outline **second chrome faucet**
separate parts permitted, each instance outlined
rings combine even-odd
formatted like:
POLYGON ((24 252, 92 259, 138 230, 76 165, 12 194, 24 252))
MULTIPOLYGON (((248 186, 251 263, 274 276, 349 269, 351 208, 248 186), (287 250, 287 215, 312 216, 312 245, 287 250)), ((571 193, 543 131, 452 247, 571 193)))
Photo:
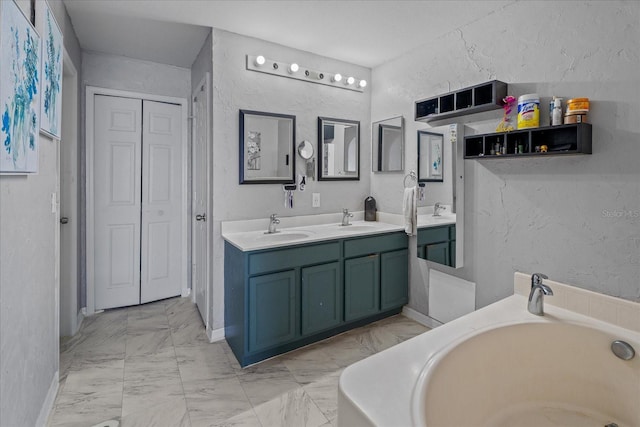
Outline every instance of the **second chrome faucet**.
POLYGON ((265 234, 270 234, 277 233, 276 227, 279 223, 280 225, 280 220, 277 218, 277 214, 272 214, 270 217, 270 223, 269 221, 268 231, 265 232, 265 234))
POLYGON ((353 217, 353 214, 349 212, 350 211, 346 208, 344 208, 342 213, 343 215, 341 226, 348 226, 352 224, 349 221, 349 219, 353 217))

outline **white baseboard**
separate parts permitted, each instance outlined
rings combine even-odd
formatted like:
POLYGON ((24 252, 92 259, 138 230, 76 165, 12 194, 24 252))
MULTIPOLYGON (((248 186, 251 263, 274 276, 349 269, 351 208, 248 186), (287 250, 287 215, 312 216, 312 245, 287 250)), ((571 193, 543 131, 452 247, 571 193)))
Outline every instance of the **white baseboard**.
POLYGON ((186 288, 182 290, 181 297, 186 298, 184 297, 189 297, 191 294, 191 288, 186 288))
POLYGON ((224 328, 221 328, 213 330, 207 329, 207 335, 211 343, 222 340, 225 338, 225 333, 224 328))
POLYGON ((47 425, 48 418, 52 412, 56 397, 58 389, 59 383, 59 371, 56 371, 54 375, 45 399, 42 406, 37 420, 35 424, 38 427, 42 426, 43 427, 47 425))
POLYGON ((413 309, 406 306, 403 306, 402 314, 411 319, 423 325, 432 329, 444 325, 440 322, 413 309))

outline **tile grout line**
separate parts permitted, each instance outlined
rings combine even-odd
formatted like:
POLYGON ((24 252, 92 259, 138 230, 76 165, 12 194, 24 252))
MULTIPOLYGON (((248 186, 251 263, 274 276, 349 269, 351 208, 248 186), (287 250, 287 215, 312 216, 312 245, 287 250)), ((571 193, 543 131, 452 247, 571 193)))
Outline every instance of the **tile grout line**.
POLYGON ((168 314, 167 309, 167 305, 164 306, 164 312, 167 319, 167 324, 169 327, 169 335, 171 340, 171 344, 178 371, 178 373, 180 380, 180 384, 182 389, 183 397, 185 404, 187 418, 189 422, 189 426, 193 425, 192 424, 191 417, 191 413, 189 405, 184 387, 184 381, 183 383, 182 373, 180 369, 180 364, 177 355, 175 343, 173 337, 173 330, 170 323, 168 314))

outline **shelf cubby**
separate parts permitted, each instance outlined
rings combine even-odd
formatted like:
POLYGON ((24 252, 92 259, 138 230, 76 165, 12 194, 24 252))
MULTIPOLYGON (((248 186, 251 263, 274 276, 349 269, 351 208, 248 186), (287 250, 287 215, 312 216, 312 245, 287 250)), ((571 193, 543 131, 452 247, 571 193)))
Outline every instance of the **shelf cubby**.
POLYGON ((592 128, 590 123, 578 123, 563 125, 519 130, 508 132, 473 135, 468 136, 464 138, 464 159, 475 159, 504 158, 546 156, 580 154, 592 154, 592 128), (495 150, 495 144, 506 144, 506 154, 491 154, 491 149, 495 150), (549 148, 547 152, 536 151, 536 147, 540 149, 544 144, 549 148), (517 153, 518 145, 523 145, 523 153, 517 153))
POLYGON ((502 99, 507 96, 507 84, 497 80, 493 80, 488 82, 447 93, 434 97, 416 101, 415 112, 415 120, 428 122, 434 120, 438 120, 486 111, 502 108, 502 99))

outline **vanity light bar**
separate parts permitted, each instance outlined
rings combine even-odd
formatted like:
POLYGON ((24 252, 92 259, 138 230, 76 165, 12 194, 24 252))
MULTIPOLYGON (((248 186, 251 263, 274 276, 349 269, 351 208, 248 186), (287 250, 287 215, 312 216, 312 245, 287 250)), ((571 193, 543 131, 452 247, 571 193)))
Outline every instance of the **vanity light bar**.
POLYGON ((350 76, 345 77, 339 73, 327 73, 310 69, 302 66, 296 63, 286 63, 268 59, 261 55, 246 55, 246 69, 252 71, 260 72, 273 75, 301 80, 354 91, 359 92, 363 92, 367 84, 366 80, 350 76))

